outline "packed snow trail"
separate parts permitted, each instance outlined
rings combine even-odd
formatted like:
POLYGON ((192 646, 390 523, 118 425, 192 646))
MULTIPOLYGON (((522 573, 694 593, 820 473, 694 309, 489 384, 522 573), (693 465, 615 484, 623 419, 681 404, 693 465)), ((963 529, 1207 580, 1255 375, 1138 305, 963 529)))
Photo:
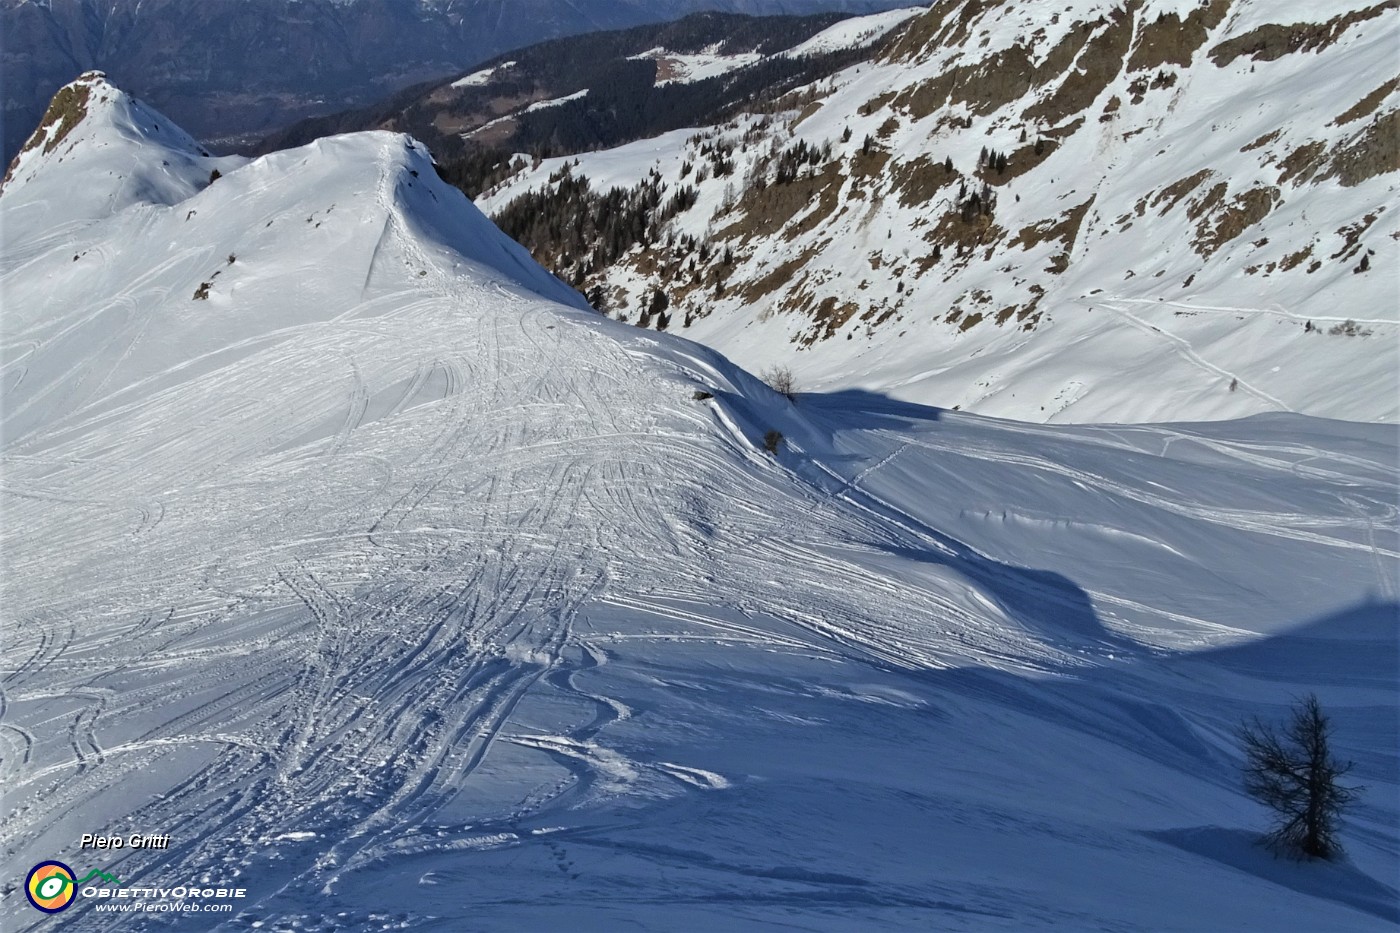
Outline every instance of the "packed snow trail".
MULTIPOLYGON (((63 918, 74 929, 614 929, 627 924, 664 929, 1160 928, 1162 923, 1370 930, 1394 922, 1396 634, 1395 438, 1383 428, 1284 416, 1220 425, 1053 428, 996 421, 880 400, 806 396, 793 405, 710 351, 599 319, 437 179, 422 148, 399 135, 366 133, 256 160, 171 204, 140 203, 90 217, 73 235, 107 258, 86 267, 65 242, 5 241, 4 643, 0 655, 0 772, 4 777, 0 922, 17 931, 47 925, 18 890, 29 867, 49 857, 141 884, 198 883, 247 889, 235 912, 214 920, 106 913, 85 897, 63 918), (1370 789, 1346 831, 1351 861, 1329 869, 1327 886, 1273 867, 1246 840, 1263 817, 1242 797, 1229 730, 1245 714, 1275 715, 1310 688, 1338 718, 1338 746, 1370 789), (81 833, 170 833, 167 850, 79 850, 81 833), (776 457, 762 451, 767 429, 785 435, 776 457)), ((69 166, 42 164, 0 198, 0 210, 37 227, 69 166)))

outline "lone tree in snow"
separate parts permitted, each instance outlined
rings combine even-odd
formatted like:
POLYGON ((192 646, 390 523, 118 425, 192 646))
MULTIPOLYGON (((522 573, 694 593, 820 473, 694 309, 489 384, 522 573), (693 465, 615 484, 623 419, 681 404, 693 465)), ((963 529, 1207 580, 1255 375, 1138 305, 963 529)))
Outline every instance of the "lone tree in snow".
POLYGON ((1342 851, 1337 836, 1340 814, 1358 795, 1360 788, 1342 786, 1337 781, 1352 768, 1352 763, 1341 763, 1331 755, 1328 743, 1331 729, 1315 695, 1310 694, 1298 701, 1287 729, 1281 732, 1256 718, 1242 726, 1239 733, 1247 758, 1244 774, 1246 791, 1275 812, 1275 826, 1262 840, 1276 852, 1299 858, 1331 858, 1342 851))
POLYGON ((785 396, 791 401, 796 401, 797 385, 796 379, 791 369, 780 365, 775 365, 764 371, 761 377, 771 388, 785 396))

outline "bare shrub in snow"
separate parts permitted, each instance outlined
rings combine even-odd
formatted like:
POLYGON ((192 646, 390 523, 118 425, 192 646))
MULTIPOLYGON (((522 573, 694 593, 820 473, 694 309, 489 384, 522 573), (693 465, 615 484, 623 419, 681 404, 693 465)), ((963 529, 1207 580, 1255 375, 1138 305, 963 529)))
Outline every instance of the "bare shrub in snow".
POLYGON ((761 375, 762 380, 776 391, 784 395, 790 400, 795 400, 797 385, 795 377, 791 369, 785 366, 775 365, 765 370, 761 375))
POLYGON ((1360 327, 1354 320, 1348 319, 1343 323, 1335 325, 1328 330, 1329 335, 1338 336, 1370 336, 1373 331, 1360 327))

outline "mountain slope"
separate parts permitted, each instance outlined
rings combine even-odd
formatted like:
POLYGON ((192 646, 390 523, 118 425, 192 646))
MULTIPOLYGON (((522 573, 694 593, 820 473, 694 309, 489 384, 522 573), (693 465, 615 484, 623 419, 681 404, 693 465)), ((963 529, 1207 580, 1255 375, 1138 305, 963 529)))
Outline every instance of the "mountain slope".
POLYGON ((659 288, 670 302, 665 321, 756 370, 774 363, 790 365, 810 388, 864 387, 913 400, 1032 420, 1146 420, 1233 417, 1286 409, 1356 420, 1396 420, 1400 383, 1393 350, 1397 334, 1396 178, 1395 4, 1347 0, 1305 7, 1232 0, 1190 5, 1154 0, 1121 5, 1081 0, 1052 15, 1020 3, 937 3, 902 26, 872 60, 800 89, 750 117, 639 142, 609 152, 516 163, 510 178, 486 190, 477 201, 542 261, 617 316, 652 327, 663 319, 648 311, 659 288), (659 206, 685 191, 683 210, 661 213, 623 255, 601 254, 559 218, 591 210, 614 185, 659 187, 659 206))
MULTIPOLYGON (((57 193, 86 179, 153 177, 191 155, 180 136, 157 137, 124 94, 90 75, 88 114, 68 131, 75 148, 36 146, 0 196, 5 422, 0 846, 7 866, 0 923, 19 931, 49 924, 17 892, 27 867, 46 857, 115 875, 130 889, 197 883, 247 889, 222 929, 689 929, 1170 928, 1381 929, 1395 923, 1397 568, 1393 430, 1285 415, 1220 425, 1049 427, 998 421, 849 393, 789 402, 705 347, 612 322, 586 309, 434 174, 420 143, 388 132, 347 135, 235 165, 213 183, 79 205, 45 229, 57 193), (1368 793, 1346 827, 1349 862, 1311 867, 1276 862, 1250 844, 1263 816, 1241 795, 1232 729, 1243 715, 1278 716, 1299 690, 1317 690, 1368 793), (170 849, 79 850, 82 833, 169 832, 170 849)), ((162 914, 116 915, 100 908, 142 901, 82 897, 63 919, 72 929, 165 929, 162 914)))

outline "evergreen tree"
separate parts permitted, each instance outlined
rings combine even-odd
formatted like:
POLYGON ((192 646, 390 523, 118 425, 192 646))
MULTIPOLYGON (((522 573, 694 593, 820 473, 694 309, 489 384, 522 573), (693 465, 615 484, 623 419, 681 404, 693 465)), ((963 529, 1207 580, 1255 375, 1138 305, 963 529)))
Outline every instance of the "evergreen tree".
POLYGON ((1275 826, 1264 838, 1265 843, 1278 852, 1302 858, 1331 858, 1342 851, 1337 837, 1339 818, 1342 810, 1358 796, 1359 788, 1341 786, 1337 780, 1351 769, 1352 763, 1342 764, 1332 756, 1329 747, 1331 729, 1315 695, 1309 694, 1295 705, 1291 722, 1282 734, 1256 718, 1238 731, 1246 754, 1244 781, 1246 790, 1275 812, 1275 826))
POLYGON ((608 305, 606 292, 601 284, 597 284, 592 287, 588 293, 587 299, 591 307, 595 310, 601 313, 607 313, 608 309, 608 305))
POLYGON ((665 292, 658 287, 653 293, 646 313, 649 317, 652 314, 663 315, 670 303, 669 298, 665 292))

